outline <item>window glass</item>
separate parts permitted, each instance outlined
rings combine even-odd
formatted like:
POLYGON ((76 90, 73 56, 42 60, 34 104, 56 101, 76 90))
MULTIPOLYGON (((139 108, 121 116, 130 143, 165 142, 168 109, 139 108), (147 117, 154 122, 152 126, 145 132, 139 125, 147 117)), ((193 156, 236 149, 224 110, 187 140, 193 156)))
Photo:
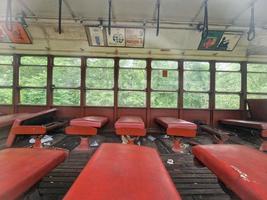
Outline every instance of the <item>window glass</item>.
POLYGON ((114 85, 114 69, 110 68, 88 68, 86 72, 86 86, 87 88, 106 89, 112 89, 114 85))
POLYGON ((257 93, 267 93, 267 73, 248 73, 247 76, 247 88, 248 92, 257 93))
POLYGON ((86 104, 89 106, 114 106, 114 91, 106 90, 87 90, 86 97, 86 104))
POLYGON ((154 108, 177 108, 178 95, 177 92, 152 92, 151 95, 151 107, 154 108))
POLYGON ((250 72, 267 72, 267 64, 248 64, 247 67, 247 71, 250 72))
POLYGON ((184 108, 190 108, 201 109, 205 109, 209 107, 209 95, 204 93, 190 93, 186 92, 185 94, 184 92, 184 100, 183 105, 184 103, 184 108))
POLYGON ((12 89, 6 88, 0 88, 0 104, 12 104, 12 95, 13 97, 12 93, 12 89))
POLYGON ((0 65, 0 86, 12 86, 13 84, 13 66, 11 65, 0 65))
POLYGON ((164 73, 163 70, 152 70, 152 89, 155 90, 168 90, 173 91, 178 90, 178 71, 171 70, 167 71, 167 77, 164 77, 163 74, 164 73))
POLYGON ((56 87, 62 87, 75 88, 80 87, 81 80, 80 82, 81 76, 81 69, 77 67, 54 67, 53 70, 53 83, 55 86, 56 87))
POLYGON ((0 55, 0 64, 7 64, 12 65, 13 60, 13 56, 0 55))
POLYGON ((20 66, 19 71, 19 82, 20 86, 37 87, 43 87, 47 85, 47 67, 43 67, 37 66, 39 67, 33 66, 20 66))
POLYGON ((240 64, 238 63, 216 63, 216 70, 219 71, 240 71, 240 64))
POLYGON ((247 97, 247 99, 267 99, 267 93, 266 95, 262 94, 248 94, 247 97))
POLYGON ((87 66, 90 67, 94 67, 109 68, 113 68, 114 66, 114 61, 113 59, 109 59, 95 58, 88 58, 87 61, 87 66))
POLYGON ((36 65, 34 66, 38 65, 36 66, 41 65, 45 65, 46 67, 48 60, 47 62, 47 57, 41 56, 22 56, 20 60, 21 65, 36 65))
POLYGON ((225 94, 216 94, 215 99, 216 110, 217 109, 239 109, 240 107, 240 99, 239 95, 225 94))
POLYGON ((119 78, 119 88, 122 89, 133 89, 142 90, 146 88, 146 72, 145 70, 133 69, 120 69, 119 78))
POLYGON ((152 69, 178 69, 178 62, 176 61, 165 61, 163 60, 155 61, 156 60, 152 61, 152 69))
POLYGON ((145 96, 146 96, 145 92, 129 91, 120 91, 118 97, 119 97, 119 101, 118 103, 120 107, 144 107, 146 106, 145 99, 146 99, 145 96))
POLYGON ((80 105, 80 90, 70 89, 55 89, 53 95, 53 104, 56 105, 63 105, 67 106, 69 105, 73 105, 77 106, 80 105))
POLYGON ((127 59, 121 59, 119 64, 121 68, 146 68, 146 62, 145 60, 141 60, 131 59, 133 60, 127 59))
POLYGON ((207 62, 184 62, 184 69, 187 70, 209 70, 209 63, 207 62))
POLYGON ((55 57, 54 60, 54 65, 59 66, 81 66, 81 60, 80 58, 76 58, 62 57, 55 57))
POLYGON ((23 104, 40 105, 45 105, 46 103, 46 90, 44 89, 21 89, 20 92, 20 103, 23 104))
POLYGON ((223 92, 240 92, 241 90, 241 73, 237 72, 238 73, 232 72, 216 72, 216 91, 223 92))
POLYGON ((201 71, 185 71, 184 74, 184 89, 187 91, 209 91, 210 87, 210 74, 209 72, 201 71))

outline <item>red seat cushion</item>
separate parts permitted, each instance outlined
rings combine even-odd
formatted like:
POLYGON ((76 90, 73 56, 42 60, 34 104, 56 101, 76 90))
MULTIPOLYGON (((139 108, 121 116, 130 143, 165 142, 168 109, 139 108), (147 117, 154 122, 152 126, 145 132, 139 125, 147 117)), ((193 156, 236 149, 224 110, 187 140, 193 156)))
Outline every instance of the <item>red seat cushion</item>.
POLYGON ((80 199, 84 200, 91 199, 104 200, 108 199, 125 200, 145 200, 149 199, 158 200, 168 199, 173 200, 181 199, 156 150, 146 147, 142 147, 134 145, 112 144, 103 144, 96 152, 83 170, 70 189, 63 200, 80 199))
POLYGON ((103 126, 108 122, 108 118, 107 117, 99 116, 86 116, 88 117, 78 118, 74 119, 70 121, 70 125, 73 126, 85 126, 97 128, 101 128, 103 126))
POLYGON ((197 125, 193 123, 180 119, 172 117, 158 117, 157 119, 156 117, 156 122, 162 126, 167 129, 166 132, 169 135, 179 136, 188 137, 195 137, 196 135, 197 125))
POLYGON ((60 150, 56 150, 28 148, 9 148, 0 151, 0 199, 16 199, 29 189, 50 171, 63 161, 67 155, 66 151, 60 150))
POLYGON ((116 121, 115 126, 116 130, 118 128, 137 128, 144 129, 145 127, 144 123, 141 117, 133 116, 125 116, 121 117, 116 121))
POLYGON ((219 179, 230 189, 238 195, 241 199, 248 200, 267 200, 267 156, 266 154, 255 149, 250 148, 242 145, 199 145, 194 147, 193 148, 193 154, 205 165, 212 171, 216 174, 219 179))

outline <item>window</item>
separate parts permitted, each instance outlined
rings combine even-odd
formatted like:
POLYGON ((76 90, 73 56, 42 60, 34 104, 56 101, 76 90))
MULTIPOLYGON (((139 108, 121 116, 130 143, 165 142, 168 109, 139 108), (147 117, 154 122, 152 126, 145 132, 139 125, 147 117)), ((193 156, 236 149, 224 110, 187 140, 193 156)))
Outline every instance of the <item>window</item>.
POLYGON ((267 64, 248 64, 247 69, 248 73, 247 74, 247 91, 248 93, 247 98, 258 98, 260 99, 267 98, 267 64))
POLYGON ((87 60, 86 81, 86 89, 87 87, 86 96, 86 104, 89 106, 114 106, 114 90, 113 92, 114 84, 114 60, 112 59, 104 59, 92 58, 88 58, 87 60))
POLYGON ((67 105, 71 106, 72 105, 76 106, 80 105, 80 96, 81 74, 81 59, 79 58, 59 57, 55 57, 54 59, 53 74, 53 104, 56 105, 67 105))
POLYGON ((145 94, 147 80, 146 77, 146 61, 144 60, 130 60, 122 59, 124 60, 120 60, 119 82, 119 86, 118 105, 121 107, 145 107, 146 105, 146 92, 145 94))
POLYGON ((0 104, 4 105, 7 104, 12 104, 12 97, 13 89, 12 91, 13 79, 13 66, 12 64, 13 60, 13 56, 8 56, 0 55, 0 104))
POLYGON ((215 99, 215 108, 218 109, 239 109, 240 107, 240 99, 241 83, 241 79, 240 64, 238 63, 216 63, 216 71, 215 88, 216 92, 215 99))
POLYGON ((178 63, 175 61, 161 61, 157 60, 159 61, 152 61, 151 87, 152 88, 151 99, 151 107, 156 108, 177 108, 178 96, 178 63))
POLYGON ((46 96, 47 74, 47 57, 42 56, 22 56, 20 59, 19 75, 20 97, 20 104, 29 105, 45 105, 46 103, 46 96))
POLYGON ((209 63, 207 62, 184 62, 184 96, 183 98, 184 108, 186 108, 205 109, 209 107, 209 101, 210 81, 210 75, 209 68, 210 70, 209 63))

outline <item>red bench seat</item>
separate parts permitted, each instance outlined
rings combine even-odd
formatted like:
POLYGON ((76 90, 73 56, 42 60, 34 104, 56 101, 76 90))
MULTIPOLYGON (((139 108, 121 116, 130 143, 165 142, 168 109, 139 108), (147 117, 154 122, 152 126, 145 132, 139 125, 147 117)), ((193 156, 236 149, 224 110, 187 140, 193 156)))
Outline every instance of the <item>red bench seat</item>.
POLYGON ((1 115, 0 118, 0 128, 8 126, 11 126, 14 122, 16 119, 21 118, 28 116, 32 115, 31 114, 25 113, 17 113, 17 114, 1 115))
POLYGON ((51 150, 42 148, 9 148, 0 151, 0 199, 6 199, 11 200, 16 199, 20 197, 35 184, 44 176, 59 164, 65 159, 67 155, 66 151, 62 150, 51 150))
POLYGON ((95 135, 97 134, 97 130, 98 128, 102 128, 108 121, 108 118, 103 116, 86 116, 88 117, 78 118, 74 119, 70 121, 70 126, 66 128, 66 133, 72 135, 84 135, 82 136, 91 135, 95 135))
POLYGON ((199 160, 206 166, 230 189, 238 196, 242 199, 247 200, 267 200, 267 156, 266 154, 255 149, 250 148, 242 145, 225 145, 219 144, 217 145, 200 145, 193 147, 193 153, 196 157, 199 160))
POLYGON ((144 200, 148 199, 159 200, 167 199, 176 200, 181 199, 156 150, 151 148, 133 145, 113 144, 102 144, 87 164, 70 189, 64 198, 64 200, 74 200, 78 199, 87 200, 91 199, 104 200, 108 199, 125 200, 144 200))
POLYGON ((188 137, 195 137, 196 135, 197 129, 197 125, 193 123, 187 121, 172 117, 157 117, 156 120, 157 123, 165 128, 166 130, 167 135, 179 136, 188 137))
POLYGON ((225 120, 220 120, 220 123, 225 125, 229 125, 243 127, 247 128, 256 129, 260 130, 262 138, 263 137, 267 137, 267 122, 250 121, 246 120, 242 120, 228 119, 223 119, 225 120))
POLYGON ((123 116, 118 119, 115 124, 116 134, 121 135, 138 136, 145 136, 146 134, 145 126, 144 122, 141 117, 133 116, 123 116))

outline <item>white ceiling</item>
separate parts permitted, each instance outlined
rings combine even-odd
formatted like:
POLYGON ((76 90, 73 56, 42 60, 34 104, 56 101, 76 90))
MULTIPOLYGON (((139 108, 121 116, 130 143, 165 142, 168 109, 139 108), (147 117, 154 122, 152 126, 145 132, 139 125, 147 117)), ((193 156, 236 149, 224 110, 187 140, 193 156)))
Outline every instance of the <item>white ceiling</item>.
MULTIPOLYGON (((0 51, 14 50, 14 46, 17 51, 38 51, 43 52, 45 48, 50 51, 67 53, 96 51, 108 53, 114 49, 89 48, 83 25, 78 22, 83 19, 88 24, 95 22, 100 18, 107 20, 108 16, 108 0, 63 0, 63 34, 59 35, 57 32, 58 0, 13 0, 13 16, 19 16, 23 11, 26 15, 26 20, 29 25, 28 30, 33 40, 33 45, 20 45, 0 44, 0 51)), ((225 25, 230 25, 227 30, 238 30, 244 33, 234 52, 217 52, 217 54, 225 56, 240 56, 245 58, 249 53, 262 55, 267 57, 267 0, 208 0, 209 12, 209 23, 211 28, 225 29, 225 25), (250 8, 251 2, 255 2, 255 19, 257 30, 257 36, 255 40, 251 42, 246 41, 246 35, 250 18, 250 8)), ((150 52, 157 49, 171 49, 171 52, 164 52, 164 55, 169 53, 175 55, 186 52, 196 55, 214 55, 214 52, 201 52, 196 50, 198 42, 196 38, 199 33, 194 30, 168 29, 161 29, 159 38, 155 36, 155 29, 147 28, 146 31, 145 49, 132 49, 130 50, 122 49, 121 52, 125 51, 139 53, 150 52)), ((203 9, 200 10, 204 0, 161 0, 160 18, 161 22, 160 27, 176 26, 183 24, 189 28, 189 22, 197 23, 203 21, 203 9)), ((112 6, 113 24, 136 22, 141 26, 143 21, 150 22, 155 20, 155 10, 156 0, 112 0, 112 6)), ((6 0, 0 0, 0 19, 5 19, 6 0)), ((154 26, 154 24, 149 25, 154 26)))

